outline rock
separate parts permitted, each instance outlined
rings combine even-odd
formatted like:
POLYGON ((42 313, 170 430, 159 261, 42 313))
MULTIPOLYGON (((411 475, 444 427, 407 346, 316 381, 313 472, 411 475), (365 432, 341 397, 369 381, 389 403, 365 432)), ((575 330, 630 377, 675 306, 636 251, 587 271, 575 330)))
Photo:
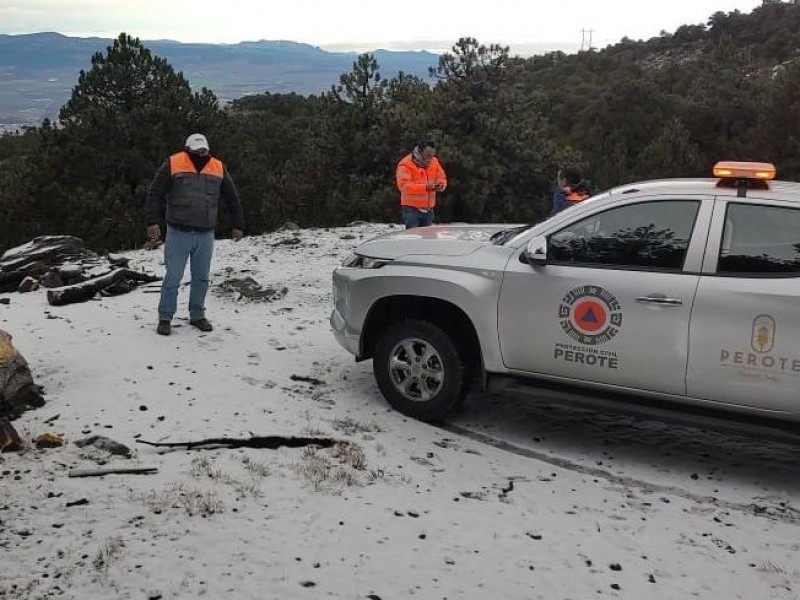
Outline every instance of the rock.
POLYGON ((43 449, 44 448, 54 448, 63 446, 65 442, 62 435, 46 432, 33 437, 33 441, 37 448, 43 449))
POLYGON ((279 230, 280 231, 296 231, 300 230, 300 226, 295 223, 287 220, 279 230))
POLYGON ((0 304, 7 305, 11 304, 10 303, 10 298, 4 297, 2 298, 0 298, 0 304))
POLYGON ((295 235, 295 236, 284 238, 273 243, 271 247, 290 246, 297 246, 302 244, 303 240, 299 237, 295 235))
POLYGON ((35 291, 39 289, 40 285, 37 279, 30 276, 26 276, 19 285, 17 292, 21 293, 25 293, 35 291))
POLYGON ((127 268, 129 266, 130 260, 129 258, 120 255, 108 254, 107 259, 111 265, 127 268))
POLYGON ((60 265, 57 269, 59 275, 65 285, 73 285, 87 281, 89 278, 84 272, 83 266, 79 265, 60 265))
MULTIPOLYGON (((23 447, 22 439, 12 425, 8 421, 0 421, 0 452, 11 452, 19 450, 23 447)), ((11 474, 9 472, 3 471, 3 475, 11 474)))
POLYGON ((6 331, 0 330, 0 418, 6 418, 13 420, 26 410, 43 406, 44 400, 41 395, 41 388, 34 384, 27 361, 14 347, 11 341, 12 337, 6 331))
POLYGON ((0 269, 0 293, 8 293, 17 291, 21 282, 28 276, 38 279, 48 270, 48 267, 42 263, 36 262, 25 264, 18 269, 13 271, 7 271, 0 269))
POLYGON ((93 254, 86 250, 84 242, 80 238, 69 236, 40 236, 28 243, 8 250, 0 258, 0 271, 9 271, 30 270, 30 264, 40 263, 49 266, 68 258, 81 258, 93 254))
POLYGON ((130 448, 120 443, 103 436, 95 435, 73 442, 75 445, 81 448, 89 446, 108 452, 113 455, 129 458, 132 456, 132 452, 130 448))
POLYGON ((48 288, 52 288, 61 287, 64 285, 64 282, 56 269, 52 269, 46 273, 40 281, 42 287, 48 288))
POLYGON ((57 270, 62 279, 70 279, 78 277, 84 276, 84 267, 79 264, 65 264, 57 266, 57 270))

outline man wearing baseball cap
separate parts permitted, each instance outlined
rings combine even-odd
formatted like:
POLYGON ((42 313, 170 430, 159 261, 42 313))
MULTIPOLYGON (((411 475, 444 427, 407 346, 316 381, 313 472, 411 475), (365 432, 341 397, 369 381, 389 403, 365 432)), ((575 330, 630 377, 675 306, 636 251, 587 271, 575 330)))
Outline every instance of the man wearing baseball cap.
POLYGON ((184 151, 172 155, 161 165, 151 184, 146 202, 147 234, 152 243, 161 240, 161 223, 166 223, 165 260, 165 272, 158 309, 159 319, 156 333, 170 336, 172 319, 177 309, 178 290, 188 260, 190 264, 191 280, 189 303, 190 324, 205 333, 214 329, 205 314, 205 300, 209 284, 210 267, 213 254, 214 238, 220 201, 224 202, 230 215, 233 241, 239 241, 243 236, 243 211, 234 181, 221 161, 211 156, 208 142, 204 134, 194 133, 186 139, 184 151))

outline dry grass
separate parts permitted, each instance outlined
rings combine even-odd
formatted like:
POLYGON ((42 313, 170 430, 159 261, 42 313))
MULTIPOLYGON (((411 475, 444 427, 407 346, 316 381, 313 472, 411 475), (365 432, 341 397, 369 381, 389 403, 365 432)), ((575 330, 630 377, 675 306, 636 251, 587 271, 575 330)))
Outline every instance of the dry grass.
POLYGON ((224 503, 217 496, 217 492, 208 490, 205 491, 196 489, 185 492, 180 495, 180 504, 190 516, 198 515, 204 517, 223 512, 224 508, 224 503))
POLYGON ((310 411, 306 410, 305 415, 306 425, 301 429, 301 433, 309 437, 320 437, 324 434, 318 424, 312 424, 312 419, 310 411))
POLYGON ((319 490, 322 486, 330 477, 330 472, 334 465, 331 459, 324 455, 317 446, 307 446, 303 451, 300 464, 295 465, 295 469, 300 476, 311 484, 315 490, 319 490))
POLYGON ((337 419, 332 422, 332 425, 334 429, 341 432, 346 435, 354 435, 360 433, 381 433, 382 429, 375 421, 371 421, 368 423, 361 423, 349 417, 342 419, 337 419))
POLYGON ((352 443, 337 443, 332 447, 330 451, 333 458, 338 459, 340 463, 355 470, 361 471, 366 468, 366 461, 363 449, 359 445, 352 443))
POLYGON ((355 473, 351 470, 342 467, 338 467, 333 471, 332 480, 338 483, 340 483, 348 487, 352 487, 358 484, 358 479, 355 473))
MULTIPOLYGON (((215 482, 221 483, 231 486, 240 498, 249 497, 258 498, 263 496, 260 480, 272 474, 269 468, 265 463, 255 461, 247 456, 242 458, 241 463, 246 475, 249 474, 248 481, 242 481, 220 469, 216 468, 208 458, 204 457, 192 460, 191 476, 202 479, 208 478, 215 482)), ((217 508, 217 503, 210 501, 199 507, 190 506, 192 513, 211 514, 221 511, 217 508)))
POLYGON ((133 493, 131 496, 133 500, 141 501, 153 513, 160 514, 169 510, 181 509, 191 516, 208 516, 223 512, 224 504, 218 497, 216 492, 212 490, 186 489, 182 483, 177 483, 169 486, 162 491, 150 490, 140 493, 133 493))
POLYGON ((384 478, 385 472, 381 469, 371 469, 367 472, 367 476, 370 482, 374 482, 384 478))
POLYGON ((259 498, 263 496, 259 481, 254 480, 248 483, 237 483, 235 486, 235 490, 240 497, 248 497, 259 498))
POLYGON ((360 485, 366 485, 373 482, 380 476, 378 471, 367 471, 367 465, 363 449, 357 444, 348 442, 336 444, 327 450, 313 445, 305 447, 301 456, 301 461, 294 466, 296 472, 317 490, 321 490, 326 488, 349 487, 360 485))
POLYGON ((82 459, 89 460, 101 466, 107 464, 112 458, 111 453, 92 446, 87 446, 80 449, 79 454, 82 459))
POLYGON ((125 545, 122 536, 111 536, 98 549, 96 554, 92 562, 93 568, 107 576, 109 567, 121 557, 125 545))
POLYGON ((784 577, 787 579, 791 579, 800 580, 800 571, 796 570, 791 570, 787 568, 776 565, 770 561, 764 561, 758 566, 758 570, 765 573, 776 574, 784 577))
POLYGON ((206 456, 201 458, 193 459, 192 462, 191 475, 196 478, 208 478, 212 480, 228 484, 234 484, 236 483, 233 477, 220 469, 216 469, 206 456))
POLYGON ((271 475, 271 469, 264 463, 259 462, 252 460, 250 457, 246 456, 242 459, 242 463, 245 470, 255 477, 260 478, 265 478, 271 475))

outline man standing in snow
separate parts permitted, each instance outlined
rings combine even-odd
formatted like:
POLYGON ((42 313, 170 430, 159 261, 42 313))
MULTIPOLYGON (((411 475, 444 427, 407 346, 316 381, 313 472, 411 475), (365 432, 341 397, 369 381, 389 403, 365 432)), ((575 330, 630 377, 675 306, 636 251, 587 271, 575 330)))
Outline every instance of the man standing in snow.
POLYGON ((407 155, 398 163, 396 171, 396 183, 401 195, 400 201, 402 216, 406 229, 431 225, 434 218, 434 209, 436 205, 436 192, 441 192, 446 189, 447 181, 445 173, 436 156, 436 150, 433 142, 426 141, 418 144, 414 147, 411 153, 407 155))
POLYGON ((184 151, 172 155, 161 165, 151 184, 146 203, 147 234, 152 243, 161 240, 161 229, 159 223, 166 222, 165 263, 166 270, 158 308, 159 318, 157 333, 168 336, 171 332, 171 321, 176 311, 178 290, 188 259, 190 263, 191 281, 189 304, 190 324, 205 333, 214 329, 205 316, 205 300, 208 288, 219 202, 224 200, 230 214, 233 240, 238 242, 243 236, 243 215, 241 203, 233 180, 221 161, 211 156, 209 145, 204 135, 195 132, 186 139, 184 151))

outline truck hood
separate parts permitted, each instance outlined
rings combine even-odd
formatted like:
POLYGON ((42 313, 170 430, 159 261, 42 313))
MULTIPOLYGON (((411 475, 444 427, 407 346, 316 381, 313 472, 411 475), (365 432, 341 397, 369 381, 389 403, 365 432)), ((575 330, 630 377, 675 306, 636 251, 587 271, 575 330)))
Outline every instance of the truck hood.
POLYGON ((491 243, 490 238, 494 233, 514 227, 510 224, 484 224, 482 225, 437 225, 385 234, 362 243, 355 250, 357 254, 382 259, 394 259, 402 256, 415 255, 461 256, 469 254, 491 243))

